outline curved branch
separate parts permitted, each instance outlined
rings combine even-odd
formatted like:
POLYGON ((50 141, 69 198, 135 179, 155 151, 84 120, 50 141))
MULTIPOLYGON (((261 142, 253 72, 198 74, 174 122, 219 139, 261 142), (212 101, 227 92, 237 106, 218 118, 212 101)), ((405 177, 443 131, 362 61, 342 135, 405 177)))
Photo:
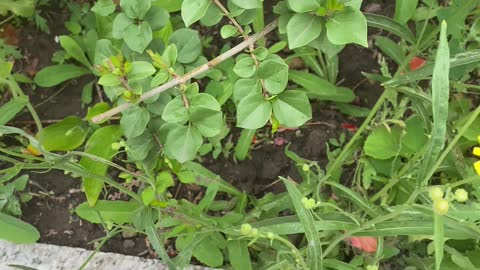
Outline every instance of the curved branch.
MULTIPOLYGON (((185 83, 192 78, 202 74, 226 60, 232 57, 252 45, 257 41, 275 29, 278 24, 278 19, 269 24, 260 32, 251 36, 236 46, 205 64, 180 77, 168 82, 145 93, 140 96, 138 103, 157 95, 167 90, 180 84, 185 83)), ((92 118, 92 122, 99 123, 127 109, 133 105, 133 103, 125 103, 92 118)))

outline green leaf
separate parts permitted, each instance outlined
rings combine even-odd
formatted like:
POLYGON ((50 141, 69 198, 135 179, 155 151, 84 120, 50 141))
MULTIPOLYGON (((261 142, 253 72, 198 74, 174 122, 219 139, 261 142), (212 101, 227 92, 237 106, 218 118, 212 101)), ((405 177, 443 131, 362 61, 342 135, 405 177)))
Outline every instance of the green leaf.
POLYGON ((156 183, 155 184, 157 193, 160 194, 166 191, 167 189, 168 188, 174 185, 174 181, 172 176, 169 172, 165 171, 163 171, 159 173, 155 179, 156 179, 156 183))
POLYGON ((91 9, 95 14, 102 16, 107 16, 111 14, 115 11, 116 7, 115 3, 111 0, 98 0, 91 9))
POLYGON ((233 100, 235 104, 237 104, 243 99, 251 94, 260 93, 262 92, 262 89, 259 80, 253 79, 240 79, 235 82, 235 83, 233 87, 233 100))
POLYGON ((191 0, 187 1, 183 1, 181 8, 181 15, 186 27, 188 27, 202 18, 206 13, 209 6, 212 2, 213 1, 207 0, 191 0))
POLYGON ((307 96, 304 91, 294 90, 289 90, 279 95, 277 99, 272 103, 273 113, 275 117, 279 122, 282 126, 292 128, 301 126, 305 123, 312 118, 312 112, 310 104, 307 96))
POLYGON ((237 143, 235 147, 234 152, 236 159, 241 161, 246 159, 248 153, 251 147, 252 141, 256 133, 256 129, 243 129, 241 133, 237 143))
POLYGON ((133 82, 141 80, 150 76, 154 74, 156 71, 152 64, 149 63, 144 61, 136 61, 132 63, 131 64, 131 72, 127 74, 128 80, 129 82, 133 82))
POLYGON ((440 270, 441 268, 440 267, 443 259, 444 253, 444 226, 442 218, 440 215, 434 213, 434 237, 435 259, 435 268, 436 270, 440 270))
POLYGON ((102 76, 101 76, 98 82, 99 85, 110 87, 120 85, 121 83, 120 79, 119 79, 118 75, 112 74, 106 74, 102 76))
POLYGON ((168 156, 172 157, 181 163, 192 160, 196 157, 197 152, 200 148, 203 142, 202 136, 195 127, 190 125, 186 126, 178 126, 169 132, 167 138, 165 146, 165 152, 168 156))
POLYGON ((84 65, 86 67, 90 69, 91 65, 89 61, 85 55, 82 49, 75 40, 68 36, 60 36, 59 40, 61 45, 66 52, 72 57, 84 65))
POLYGON ((46 151, 68 151, 73 150, 82 145, 86 137, 86 130, 84 129, 82 120, 77 117, 73 116, 69 116, 60 122, 56 123, 45 128, 39 132, 36 136, 41 145, 45 148, 46 151))
POLYGON ((178 178, 180 182, 184 184, 188 184, 195 183, 195 176, 192 171, 186 170, 185 171, 181 171, 177 173, 178 178))
POLYGON ((169 23, 170 15, 166 10, 160 7, 155 6, 151 8, 150 8, 145 17, 145 21, 149 24, 153 32, 161 29, 167 25, 169 23))
POLYGON ((449 88, 450 52, 447 37, 447 26, 445 22, 442 22, 440 38, 432 80, 432 103, 433 125, 427 152, 425 154, 422 163, 422 168, 418 176, 418 180, 421 181, 422 185, 426 185, 429 179, 423 179, 432 168, 444 147, 446 138, 448 114, 449 98, 450 91, 449 88))
POLYGON ((109 57, 117 54, 113 46, 111 41, 107 39, 101 39, 96 42, 95 50, 94 63, 96 65, 102 65, 104 60, 109 58, 109 57))
POLYGON ((251 270, 253 269, 248 248, 248 242, 244 240, 231 240, 227 242, 227 248, 229 259, 231 264, 234 269, 251 270))
POLYGON ((415 42, 415 37, 409 29, 403 25, 391 19, 391 18, 380 15, 365 13, 365 17, 367 21, 368 26, 377 28, 385 30, 396 35, 412 44, 416 43, 415 42))
POLYGON ((337 103, 336 106, 340 111, 341 113, 354 117, 360 118, 364 118, 368 116, 370 112, 370 109, 363 107, 353 105, 344 103, 337 103))
POLYGON ((15 98, 6 103, 1 106, 0 107, 0 125, 4 125, 15 117, 25 106, 29 101, 28 97, 24 96, 19 96, 21 97, 15 98))
POLYGON ((232 0, 233 3, 237 6, 243 9, 254 9, 259 8, 261 3, 260 2, 259 0, 232 0))
POLYGON ((367 36, 367 22, 365 17, 361 11, 357 9, 350 7, 346 7, 340 11, 335 13, 329 20, 328 18, 326 25, 328 38, 333 44, 340 45, 351 43, 356 43, 365 47, 368 47, 367 36))
POLYGON ((352 102, 356 98, 352 90, 344 87, 339 87, 320 77, 309 73, 293 70, 289 70, 289 79, 293 82, 303 87, 307 90, 307 94, 312 98, 315 98, 321 100, 328 100, 332 101, 348 103, 352 102))
POLYGON ((399 154, 400 148, 400 131, 398 127, 395 127, 388 129, 384 126, 381 126, 373 131, 367 138, 364 145, 364 150, 366 154, 377 159, 385 160, 394 157, 399 154))
POLYGON ((406 134, 402 138, 402 150, 412 155, 416 153, 426 145, 428 141, 428 138, 425 131, 425 125, 423 121, 420 116, 414 116, 406 121, 406 130, 405 128, 406 134))
POLYGON ((143 204, 147 206, 148 205, 156 199, 156 195, 155 191, 152 187, 148 187, 142 191, 141 196, 143 204))
POLYGON ((140 25, 134 24, 129 25, 125 30, 123 34, 123 39, 129 48, 134 51, 139 53, 143 53, 152 40, 152 30, 148 22, 144 21, 140 25))
POLYGON ((126 141, 127 151, 128 157, 130 161, 143 161, 148 155, 150 151, 154 146, 155 139, 150 131, 146 130, 144 133, 139 136, 134 137, 130 138, 126 141))
POLYGON ((416 9, 418 2, 418 0, 404 0, 400 1, 395 1, 396 5, 394 19, 399 22, 399 23, 404 24, 409 20, 415 15, 416 9))
MULTIPOLYGON (((304 46, 306 45, 315 39, 320 35, 322 31, 323 25, 321 18, 311 14, 307 13, 297 13, 291 17, 287 25, 287 29, 288 43, 290 48, 292 49, 304 46)), ((302 1, 294 1, 297 2, 304 2, 302 1)))
POLYGON ((20 220, 16 218, 5 214, 0 211, 0 239, 6 240, 18 244, 27 244, 34 243, 40 238, 40 234, 36 228, 31 225, 20 220))
POLYGON ((372 218, 376 218, 379 214, 376 206, 372 204, 367 200, 363 197, 362 197, 356 192, 350 188, 347 187, 339 183, 330 181, 327 181, 326 184, 331 186, 337 189, 336 194, 343 197, 347 199, 364 211, 372 218))
POLYGON ((290 8, 291 9, 297 13, 302 13, 312 11, 314 11, 319 8, 319 5, 317 1, 315 0, 301 0, 303 1, 295 0, 288 0, 288 4, 290 8))
POLYGON ((133 220, 133 216, 134 212, 138 210, 142 205, 134 201, 116 201, 98 200, 95 206, 91 207, 87 202, 81 204, 75 208, 75 213, 81 218, 95 224, 99 224, 103 223, 110 224, 120 224, 131 223, 133 220))
POLYGON ((178 52, 177 60, 179 63, 186 64, 194 62, 202 53, 202 47, 200 38, 197 31, 189 29, 184 28, 176 31, 173 33, 169 40, 169 44, 175 44, 177 48, 178 52))
POLYGON ((170 123, 185 123, 188 119, 188 113, 187 109, 184 104, 181 96, 177 96, 166 105, 164 112, 162 115, 162 119, 170 123))
POLYGON ((208 94, 204 93, 199 93, 194 96, 190 101, 190 106, 188 110, 189 118, 190 122, 194 125, 201 134, 206 137, 212 137, 218 135, 222 130, 223 125, 223 121, 220 104, 218 102, 214 97, 208 94))
MULTIPOLYGON (((111 144, 120 140, 122 132, 118 125, 110 125, 97 129, 91 136, 87 142, 85 148, 86 153, 108 160, 112 160, 113 156, 117 153, 117 150, 112 149, 111 144)), ((83 188, 90 206, 94 206, 96 203, 104 185, 102 181, 93 177, 82 177, 83 188)), ((80 165, 84 167, 89 172, 95 175, 101 176, 105 176, 109 166, 106 164, 84 156, 80 161, 80 165)))
POLYGON ((65 81, 72 79, 91 73, 88 69, 74 65, 68 64, 49 66, 39 71, 36 75, 34 80, 36 84, 42 87, 51 87, 59 84, 65 81))
POLYGON ((121 118, 120 123, 122 129, 126 137, 130 138, 138 136, 142 134, 146 128, 148 123, 150 120, 150 114, 147 109, 136 106, 125 110, 121 118))
POLYGON ((281 61, 273 60, 265 60, 259 65, 258 76, 261 79, 263 79, 264 85, 267 91, 272 94, 279 94, 284 91, 288 83, 288 66, 285 62, 281 61))
POLYGON ((255 73, 256 71, 256 67, 255 62, 251 57, 244 55, 239 56, 241 57, 237 57, 237 61, 234 66, 233 71, 240 77, 244 78, 248 78, 252 77, 255 73))
POLYGON ((134 20, 130 18, 124 13, 119 13, 115 18, 113 22, 112 29, 112 36, 117 39, 122 39, 124 36, 124 32, 126 28, 133 24, 134 24, 134 20))
MULTIPOLYGON (((101 102, 96 104, 92 107, 89 107, 88 110, 87 114, 85 118, 87 121, 91 121, 92 118, 111 109, 110 105, 108 103, 104 102, 101 102)), ((109 120, 107 120, 107 119, 98 123, 101 124, 109 120)))
POLYGON ((262 94, 256 93, 246 97, 238 104, 237 109, 237 127, 248 129, 257 129, 262 127, 266 124, 270 117, 272 112, 272 107, 271 103, 264 98, 262 94))
POLYGON ((169 256, 163 244, 164 240, 159 237, 154 217, 155 209, 151 208, 146 208, 141 212, 142 224, 145 224, 145 232, 147 236, 149 241, 152 245, 157 253, 165 264, 167 265, 169 270, 174 270, 178 269, 169 256))
POLYGON ((138 19, 142 20, 145 16, 151 6, 151 0, 120 0, 120 5, 123 11, 129 17, 133 19, 138 19))
POLYGON ((235 26, 231 25, 224 25, 221 29, 220 33, 222 38, 225 39, 226 39, 233 36, 238 32, 235 26))
POLYGON ((152 5, 161 7, 165 9, 169 12, 174 12, 179 11, 181 10, 181 6, 183 2, 183 0, 153 0, 152 3, 152 5))
POLYGON ((210 267, 219 267, 223 265, 224 256, 220 250, 215 244, 211 237, 206 237, 196 245, 193 250, 193 256, 201 262, 206 265, 210 267))
POLYGON ((375 39, 375 43, 381 50, 384 54, 400 65, 403 61, 405 58, 405 54, 401 46, 396 43, 390 39, 386 37, 381 36, 377 36, 375 39))
POLYGON ((287 189, 290 198, 293 205, 294 205, 295 211, 305 231, 305 236, 308 242, 307 249, 307 262, 309 266, 309 269, 323 269, 322 262, 322 246, 320 240, 320 236, 315 226, 314 219, 311 211, 307 210, 304 206, 302 202, 303 196, 299 189, 297 188, 296 183, 289 179, 281 178, 287 189))

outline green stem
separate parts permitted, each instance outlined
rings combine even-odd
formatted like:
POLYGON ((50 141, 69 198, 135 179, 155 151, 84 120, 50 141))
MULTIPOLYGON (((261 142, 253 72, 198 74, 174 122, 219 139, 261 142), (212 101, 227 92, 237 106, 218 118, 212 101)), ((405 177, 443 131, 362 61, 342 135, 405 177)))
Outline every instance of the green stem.
POLYGON ((15 15, 11 15, 11 16, 0 22, 0 26, 8 22, 14 18, 15 18, 15 15))
POLYGON ((37 132, 39 132, 43 129, 41 121, 38 115, 32 105, 30 101, 28 96, 24 94, 22 90, 11 74, 9 74, 8 77, 7 81, 13 94, 15 95, 15 94, 20 97, 24 97, 28 99, 28 104, 27 102, 26 106, 32 116, 33 119, 37 127, 37 132))
POLYGON ((95 249, 88 257, 83 263, 80 267, 79 270, 83 270, 93 258, 95 255, 106 242, 118 233, 120 232, 120 229, 117 229, 117 228, 113 230, 108 232, 107 234, 97 246, 95 249))

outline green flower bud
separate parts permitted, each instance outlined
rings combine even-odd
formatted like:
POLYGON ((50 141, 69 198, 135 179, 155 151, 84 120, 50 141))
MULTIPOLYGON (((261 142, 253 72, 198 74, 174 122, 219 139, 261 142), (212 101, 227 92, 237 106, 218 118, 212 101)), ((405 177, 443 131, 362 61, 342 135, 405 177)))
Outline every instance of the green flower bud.
POLYGON ((302 169, 304 172, 308 172, 310 170, 310 166, 307 164, 303 164, 302 169))
POLYGON ((118 151, 121 147, 119 143, 117 142, 115 142, 111 144, 111 148, 114 150, 118 151))
POLYGON ((429 194, 430 198, 434 201, 438 200, 443 199, 444 194, 441 188, 438 187, 434 187, 429 190, 429 194))
POLYGON ((240 230, 240 232, 241 234, 246 236, 250 234, 251 233, 253 229, 251 225, 249 224, 242 224, 240 230))
POLYGON ((439 215, 444 215, 448 213, 449 205, 449 204, 448 200, 443 199, 439 199, 435 201, 434 200, 433 209, 434 207, 434 212, 438 214, 439 215))
POLYGON ((132 98, 133 94, 131 91, 127 90, 128 91, 124 91, 122 96, 123 96, 124 99, 129 100, 132 98))
POLYGON ((271 232, 267 232, 269 233, 266 233, 266 237, 269 239, 274 239, 275 238, 275 234, 271 232))
POLYGON ((454 194, 454 199, 459 202, 464 202, 468 200, 468 192, 465 190, 461 188, 460 188, 456 190, 454 194))
POLYGON ((313 198, 307 199, 309 198, 303 197, 301 201, 305 209, 309 210, 315 208, 317 204, 315 200, 313 198))

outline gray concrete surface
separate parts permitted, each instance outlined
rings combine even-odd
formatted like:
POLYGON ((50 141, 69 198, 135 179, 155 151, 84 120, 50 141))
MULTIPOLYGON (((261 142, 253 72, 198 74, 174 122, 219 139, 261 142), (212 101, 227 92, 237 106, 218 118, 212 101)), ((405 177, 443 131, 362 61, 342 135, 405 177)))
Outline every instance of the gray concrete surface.
MULTIPOLYGON (((88 257, 92 251, 79 248, 65 247, 53 245, 45 244, 17 245, 12 243, 0 240, 0 270, 13 270, 14 268, 7 266, 12 264, 25 266, 40 270, 75 270, 79 268, 88 257)), ((85 269, 92 270, 166 270, 169 268, 159 260, 151 260, 143 259, 138 257, 121 255, 121 254, 98 252, 90 262, 85 269)), ((205 270, 209 268, 195 266, 191 266, 185 269, 192 270, 205 270)))

